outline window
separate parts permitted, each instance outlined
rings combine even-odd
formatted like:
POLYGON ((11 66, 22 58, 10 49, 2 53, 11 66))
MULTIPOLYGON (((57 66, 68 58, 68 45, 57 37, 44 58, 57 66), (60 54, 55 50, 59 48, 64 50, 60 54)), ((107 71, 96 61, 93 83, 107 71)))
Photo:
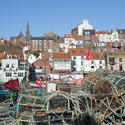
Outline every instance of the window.
POLYGON ((49 40, 49 48, 52 48, 52 40, 49 40))
POLYGON ((73 59, 76 59, 76 56, 74 56, 73 59))
POLYGON ((44 70, 46 70, 46 67, 44 66, 41 68, 44 70))
POLYGON ((65 60, 64 58, 64 62, 67 62, 66 58, 65 60))
POLYGON ((86 31, 85 34, 90 34, 90 32, 88 31, 86 31))
POLYGON ((83 51, 80 52, 83 53, 83 51))
POLYGON ((111 70, 113 70, 113 66, 111 66, 111 70))
POLYGON ((8 59, 12 59, 12 55, 7 55, 8 59))
POLYGON ((37 49, 37 44, 38 46, 37 41, 36 39, 35 44, 36 44, 35 46, 37 49))
POLYGON ((20 56, 18 54, 18 59, 20 59, 20 56))
POLYGON ((81 61, 81 66, 85 65, 84 64, 84 61, 81 61))
POLYGON ((122 71, 123 69, 122 64, 119 65, 119 70, 122 71))
POLYGON ((39 47, 42 48, 42 40, 40 40, 39 43, 39 47))
POLYGON ((122 58, 119 58, 119 62, 122 62, 122 58))
POLYGON ((102 64, 102 63, 101 59, 99 63, 102 64))
POLYGON ((75 51, 72 51, 72 53, 75 53, 75 51))
POLYGON ((90 40, 90 36, 85 36, 85 40, 90 40))
POLYGON ((6 73, 6 77, 11 77, 12 75, 12 73, 8 72, 6 73))
POLYGON ((81 60, 85 59, 84 58, 83 54, 81 57, 81 60))
POLYGON ((38 67, 35 68, 37 69, 42 69, 42 66, 38 66, 38 67))
POLYGON ((94 66, 91 66, 92 69, 94 69, 94 66))
POLYGON ((73 67, 73 71, 76 71, 76 67, 73 67))
POLYGON ((6 68, 9 68, 9 64, 6 64, 6 68))
POLYGON ((115 65, 115 58, 113 57, 109 57, 109 65, 115 65))
POLYGON ((89 41, 85 41, 85 44, 89 45, 91 43, 89 41))
POLYGON ((76 62, 74 61, 72 61, 72 66, 76 65, 76 62))
POLYGON ((46 48, 46 40, 44 40, 44 48, 46 48))
POLYGON ((99 69, 102 69, 102 66, 100 66, 99 69))
POLYGON ((23 73, 18 73, 18 77, 23 77, 23 73))
POLYGON ((14 68, 15 68, 15 64, 12 64, 11 67, 14 68))
POLYGON ((32 40, 32 47, 35 48, 35 40, 32 40))
POLYGON ((93 61, 92 59, 91 64, 94 64, 94 60, 93 61))

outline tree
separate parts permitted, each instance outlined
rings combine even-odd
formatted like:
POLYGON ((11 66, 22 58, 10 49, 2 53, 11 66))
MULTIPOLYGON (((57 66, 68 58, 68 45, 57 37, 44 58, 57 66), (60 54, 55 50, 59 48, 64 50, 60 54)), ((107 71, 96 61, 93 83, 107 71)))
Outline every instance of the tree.
POLYGON ((38 59, 38 57, 41 52, 42 51, 38 50, 34 52, 33 55, 35 55, 38 59))

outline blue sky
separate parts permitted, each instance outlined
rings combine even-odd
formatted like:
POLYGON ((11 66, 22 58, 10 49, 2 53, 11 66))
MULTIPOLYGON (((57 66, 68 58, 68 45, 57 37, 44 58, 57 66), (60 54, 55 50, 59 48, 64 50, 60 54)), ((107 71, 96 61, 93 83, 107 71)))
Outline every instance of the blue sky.
POLYGON ((0 0, 0 37, 3 37, 9 39, 10 36, 17 36, 20 31, 24 33, 25 35, 27 20, 28 20, 30 24, 30 31, 33 37, 34 36, 41 36, 45 33, 47 33, 51 31, 53 31, 62 36, 67 33, 70 33, 71 30, 74 26, 82 23, 83 19, 88 19, 90 24, 95 28, 99 30, 109 30, 119 28, 124 28, 125 30, 125 0, 0 0))

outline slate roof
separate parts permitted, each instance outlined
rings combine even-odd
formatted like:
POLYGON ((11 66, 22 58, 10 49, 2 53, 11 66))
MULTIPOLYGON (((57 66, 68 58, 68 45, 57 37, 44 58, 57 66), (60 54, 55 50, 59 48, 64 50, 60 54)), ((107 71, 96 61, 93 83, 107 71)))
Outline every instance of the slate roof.
POLYGON ((48 37, 31 37, 30 40, 54 40, 54 38, 48 37))

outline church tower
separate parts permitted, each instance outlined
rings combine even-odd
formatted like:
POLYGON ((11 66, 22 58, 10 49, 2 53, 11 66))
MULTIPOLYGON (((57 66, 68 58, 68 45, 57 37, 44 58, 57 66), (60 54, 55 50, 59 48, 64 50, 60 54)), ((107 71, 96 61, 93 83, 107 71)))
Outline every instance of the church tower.
POLYGON ((30 38, 31 37, 30 33, 29 24, 29 20, 27 23, 26 34, 26 38, 30 38))

